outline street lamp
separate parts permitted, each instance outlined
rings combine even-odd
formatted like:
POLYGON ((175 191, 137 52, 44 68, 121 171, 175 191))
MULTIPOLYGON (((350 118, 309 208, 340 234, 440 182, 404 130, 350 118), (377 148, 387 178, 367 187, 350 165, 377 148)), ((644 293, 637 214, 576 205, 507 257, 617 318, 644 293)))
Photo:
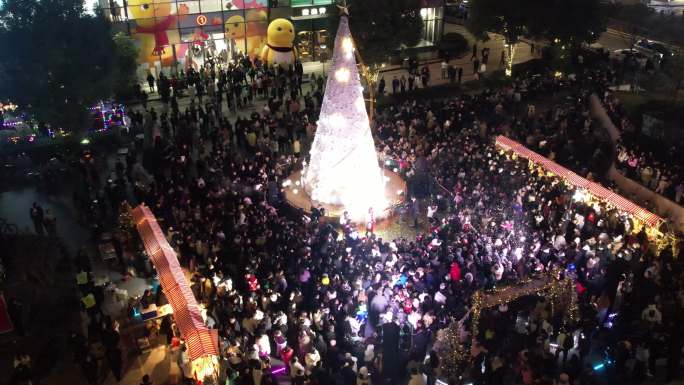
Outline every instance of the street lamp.
POLYGON ((327 53, 326 48, 327 50, 327 45, 325 44, 320 44, 320 46, 319 46, 321 50, 320 59, 323 65, 323 73, 325 76, 325 64, 327 60, 327 53))
POLYGON ((369 101, 369 118, 371 122, 374 114, 375 88, 377 84, 379 77, 381 69, 385 67, 384 63, 380 65, 376 64, 372 64, 370 67, 362 63, 361 66, 361 73, 365 80, 368 86, 370 100, 369 101))

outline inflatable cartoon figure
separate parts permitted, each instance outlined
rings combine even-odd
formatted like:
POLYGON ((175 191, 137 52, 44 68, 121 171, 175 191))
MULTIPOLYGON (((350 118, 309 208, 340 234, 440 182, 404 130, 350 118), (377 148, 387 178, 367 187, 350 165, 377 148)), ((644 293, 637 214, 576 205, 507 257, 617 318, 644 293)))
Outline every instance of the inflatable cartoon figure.
POLYGON ((259 10, 251 10, 246 13, 247 21, 245 25, 245 19, 240 15, 234 15, 228 18, 224 25, 225 31, 227 38, 234 40, 240 49, 245 49, 246 43, 246 54, 253 59, 259 55, 261 48, 265 42, 266 38, 266 33, 265 22, 267 19, 267 14, 265 10, 261 9, 259 10))
MULTIPOLYGON (((171 3, 165 0, 128 0, 128 10, 130 18, 135 20, 137 27, 132 30, 133 37, 140 42, 140 53, 139 62, 144 63, 148 63, 152 67, 157 60, 161 57, 161 65, 171 65, 173 60, 173 53, 170 44, 181 42, 177 28, 177 15, 171 15, 171 3)), ((178 15, 183 15, 188 13, 188 9, 186 5, 179 5, 178 15)))
POLYGON ((274 20, 269 24, 267 32, 267 44, 264 46, 261 54, 262 60, 270 64, 281 64, 286 65, 293 64, 297 56, 297 52, 294 46, 294 26, 288 19, 279 18, 274 20))

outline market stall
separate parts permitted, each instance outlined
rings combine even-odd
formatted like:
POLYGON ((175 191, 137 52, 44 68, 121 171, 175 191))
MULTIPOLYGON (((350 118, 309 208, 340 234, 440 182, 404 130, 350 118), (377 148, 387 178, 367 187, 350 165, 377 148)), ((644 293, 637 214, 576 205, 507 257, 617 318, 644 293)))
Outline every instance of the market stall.
POLYGON ((201 362, 214 361, 214 357, 219 355, 218 338, 216 330, 209 330, 204 323, 201 312, 178 261, 176 254, 169 244, 155 217, 148 207, 142 205, 132 210, 132 219, 139 233, 146 251, 159 276, 160 285, 172 310, 173 317, 184 340, 191 360, 201 362))
POLYGON ((510 152, 515 155, 529 160, 531 164, 542 168, 545 172, 557 176, 567 183, 575 187, 577 198, 586 201, 598 201, 627 214, 633 219, 635 233, 644 228, 649 239, 658 251, 668 247, 672 247, 674 256, 678 254, 675 249, 679 246, 673 234, 661 230, 661 225, 665 223, 665 219, 632 202, 620 195, 608 189, 597 183, 588 180, 549 159, 538 154, 519 143, 504 136, 497 136, 495 144, 500 150, 510 152))

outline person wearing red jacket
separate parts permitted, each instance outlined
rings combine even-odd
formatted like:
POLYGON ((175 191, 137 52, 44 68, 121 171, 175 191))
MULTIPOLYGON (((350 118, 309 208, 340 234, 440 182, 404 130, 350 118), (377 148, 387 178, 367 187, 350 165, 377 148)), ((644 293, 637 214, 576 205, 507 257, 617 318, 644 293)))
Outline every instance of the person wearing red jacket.
POLYGON ((460 267, 457 262, 453 261, 451 265, 449 274, 452 281, 456 282, 461 280, 461 271, 460 267))

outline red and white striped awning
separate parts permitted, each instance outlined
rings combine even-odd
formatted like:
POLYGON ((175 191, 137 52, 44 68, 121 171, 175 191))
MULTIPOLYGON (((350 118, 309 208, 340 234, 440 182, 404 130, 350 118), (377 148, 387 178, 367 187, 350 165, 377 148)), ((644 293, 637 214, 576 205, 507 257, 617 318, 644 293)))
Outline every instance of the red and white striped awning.
POLYGON ((155 217, 148 207, 142 205, 132 210, 132 216, 146 251, 158 273, 161 287, 167 299, 173 310, 173 317, 184 340, 191 360, 210 355, 219 355, 217 331, 208 329, 203 321, 200 310, 179 263, 175 252, 168 242, 155 217))
POLYGON ((664 219, 653 213, 639 206, 620 195, 615 193, 599 184, 590 181, 565 168, 558 164, 530 150, 519 143, 503 136, 497 136, 496 141, 496 146, 504 150, 512 152, 533 162, 541 166, 548 171, 563 178, 576 187, 586 189, 589 193, 598 198, 604 200, 618 209, 627 213, 639 220, 652 227, 660 226, 664 219))

